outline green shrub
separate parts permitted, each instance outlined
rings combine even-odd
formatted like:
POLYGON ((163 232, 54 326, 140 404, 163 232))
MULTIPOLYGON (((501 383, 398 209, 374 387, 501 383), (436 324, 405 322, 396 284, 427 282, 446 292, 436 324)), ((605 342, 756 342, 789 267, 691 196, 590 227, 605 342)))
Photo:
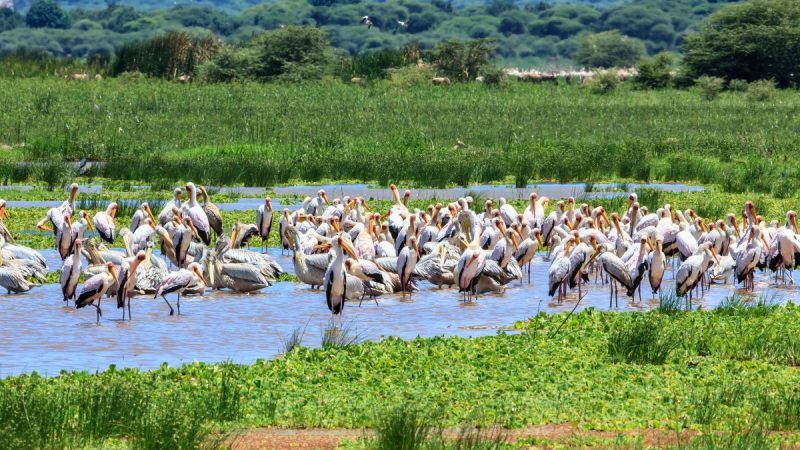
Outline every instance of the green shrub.
POLYGON ((667 53, 661 53, 653 57, 643 59, 641 63, 636 66, 637 74, 633 79, 634 84, 640 88, 645 89, 657 89, 666 88, 672 85, 672 69, 673 59, 671 55, 667 53))
POLYGON ((590 91, 595 94, 607 94, 612 92, 617 88, 620 83, 620 81, 616 71, 612 70, 608 70, 597 74, 589 81, 587 85, 590 91))
POLYGON ((508 79, 507 75, 504 69, 494 66, 486 66, 481 69, 480 73, 483 78, 483 84, 491 86, 499 86, 503 85, 507 83, 508 79))
POLYGON ((737 79, 733 79, 728 82, 727 89, 732 92, 747 92, 749 85, 746 80, 737 79))
POLYGON ((747 91, 749 98, 754 101, 766 101, 773 97, 776 93, 776 86, 774 80, 757 80, 749 84, 747 91))
POLYGON ((391 69, 388 71, 390 84, 405 87, 409 87, 419 85, 427 85, 431 83, 431 79, 437 75, 433 67, 429 65, 422 65, 420 66, 414 65, 404 67, 395 69, 391 69))
POLYGON ((702 76, 695 81, 695 83, 698 88, 699 93, 702 98, 706 100, 711 101, 717 98, 722 90, 724 85, 724 80, 718 77, 702 76))

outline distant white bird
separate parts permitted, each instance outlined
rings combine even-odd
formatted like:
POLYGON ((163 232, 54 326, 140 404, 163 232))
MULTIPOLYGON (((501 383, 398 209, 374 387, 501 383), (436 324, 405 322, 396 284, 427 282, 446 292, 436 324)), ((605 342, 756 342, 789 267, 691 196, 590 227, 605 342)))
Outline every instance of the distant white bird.
POLYGON ((409 23, 409 21, 398 20, 396 21, 399 26, 403 28, 407 28, 409 23))
POLYGON ((373 25, 373 22, 372 22, 370 17, 366 15, 364 16, 362 16, 360 20, 362 24, 368 25, 367 26, 369 30, 373 25))

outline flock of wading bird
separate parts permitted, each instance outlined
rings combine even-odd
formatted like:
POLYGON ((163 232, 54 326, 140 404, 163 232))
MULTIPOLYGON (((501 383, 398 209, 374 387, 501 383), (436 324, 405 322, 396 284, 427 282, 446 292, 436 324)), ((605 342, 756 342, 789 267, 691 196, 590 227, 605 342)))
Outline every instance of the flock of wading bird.
MULTIPOLYGON (((744 204, 740 222, 734 213, 716 222, 699 217, 693 210, 680 211, 667 204, 652 214, 638 204, 636 194, 630 194, 626 210, 608 215, 603 207, 577 206, 573 198, 558 202, 556 208, 547 214, 549 199, 531 193, 529 205, 520 213, 501 197, 497 206, 489 199, 478 212, 469 196, 447 205, 430 205, 425 211, 408 209, 409 190, 402 199, 395 184, 390 187, 394 203, 386 214, 372 212, 365 199, 347 196, 330 201, 324 190, 304 200, 298 211, 283 210, 277 220, 282 249, 292 252, 295 273, 302 282, 324 290, 327 306, 333 314, 342 313, 345 303, 396 293, 412 295, 421 279, 441 288, 457 286, 465 301, 474 300, 479 294, 501 292, 515 280, 530 282, 531 267, 538 250, 549 263, 548 295, 562 302, 568 290, 577 288, 579 300, 591 278, 610 286, 610 308, 618 300, 620 286, 633 302, 646 275, 654 297, 661 289, 665 271, 672 269, 676 295, 691 297, 717 283, 728 283, 732 276, 747 289, 754 289, 754 270, 771 270, 782 282, 794 284, 793 269, 800 261, 800 238, 797 233, 797 212, 787 211, 785 225, 763 220, 750 200, 744 204)), ((225 236, 220 211, 209 199, 205 189, 188 182, 186 202, 179 187, 156 219, 148 204, 143 202, 133 215, 130 228, 115 229, 116 202, 91 217, 85 211, 74 212, 79 185, 73 184, 63 205, 50 209, 37 228, 54 232, 62 263, 60 281, 64 301, 73 300, 76 307, 95 306, 98 323, 102 314, 100 303, 104 296, 116 296, 117 307, 131 319, 131 298, 136 295, 161 296, 173 314, 167 294, 176 294, 179 315, 181 294, 203 294, 206 288, 251 292, 270 286, 283 270, 269 254, 247 249, 249 239, 259 236, 265 249, 275 214, 269 197, 257 208, 254 224, 236 223, 225 236), (119 237, 125 245, 125 255, 83 235, 87 228, 110 245, 119 237), (89 277, 78 292, 80 273, 89 277), (152 254, 158 240, 161 257, 152 254), (205 200, 202 206, 197 199, 198 190, 205 200), (216 234, 216 244, 211 248, 212 233, 216 234)), ((24 292, 35 286, 28 279, 46 280, 45 259, 36 251, 17 244, 1 220, 9 218, 4 201, 0 200, 0 285, 10 292, 24 292)))

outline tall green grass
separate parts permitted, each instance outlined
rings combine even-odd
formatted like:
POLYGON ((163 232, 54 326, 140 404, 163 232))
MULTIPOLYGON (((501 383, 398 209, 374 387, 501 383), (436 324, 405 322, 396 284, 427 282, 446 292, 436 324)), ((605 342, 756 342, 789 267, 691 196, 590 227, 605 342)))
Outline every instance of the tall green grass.
POLYGON ((35 448, 76 448, 98 446, 110 439, 126 440, 133 449, 156 449, 171 448, 190 449, 212 444, 214 440, 209 424, 236 420, 241 417, 241 400, 243 393, 236 380, 232 378, 232 366, 221 365, 218 376, 198 380, 196 388, 187 390, 186 386, 136 382, 123 376, 102 378, 85 374, 71 375, 72 383, 50 382, 37 376, 23 377, 5 383, 0 392, 0 447, 12 449, 35 448))
MULTIPOLYGON (((157 80, 105 80, 101 83, 67 83, 61 80, 0 80, 0 144, 24 144, 24 159, 76 161, 84 157, 107 162, 97 174, 124 179, 162 180, 182 176, 222 184, 242 183, 268 185, 289 180, 353 179, 385 183, 403 180, 434 187, 504 180, 509 175, 520 186, 532 180, 593 181, 616 178, 644 181, 688 181, 715 184, 730 192, 762 192, 791 198, 800 177, 800 167, 795 158, 794 112, 800 104, 800 94, 789 90, 757 106, 737 93, 725 94, 713 105, 683 91, 622 91, 612 96, 594 96, 575 86, 542 86, 517 83, 501 90, 477 85, 397 87, 381 81, 362 87, 334 81, 298 85, 252 84, 183 85, 157 80), (457 139, 465 141, 466 147, 454 146, 457 139)), ((0 163, 0 177, 21 176, 0 163)))

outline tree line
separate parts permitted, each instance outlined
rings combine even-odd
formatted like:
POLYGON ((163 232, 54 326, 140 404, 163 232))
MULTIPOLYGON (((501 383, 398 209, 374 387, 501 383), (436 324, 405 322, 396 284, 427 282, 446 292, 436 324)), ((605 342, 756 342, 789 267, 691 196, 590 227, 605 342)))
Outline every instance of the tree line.
MULTIPOLYGON (((322 28, 334 48, 343 54, 354 55, 377 50, 399 50, 412 43, 426 50, 445 40, 492 39, 495 43, 494 56, 508 65, 561 67, 569 65, 600 65, 608 63, 580 49, 594 42, 612 45, 623 37, 625 51, 635 57, 667 51, 679 51, 687 34, 709 15, 733 0, 634 0, 630 2, 582 1, 563 2, 496 0, 485 2, 453 2, 449 0, 388 0, 384 2, 369 2, 365 0, 280 0, 268 3, 215 1, 211 4, 179 4, 171 8, 142 9, 123 2, 109 2, 103 6, 90 0, 34 0, 23 13, 0 7, 0 54, 21 50, 39 50, 51 55, 110 59, 124 44, 149 39, 173 31, 185 31, 197 37, 213 34, 232 44, 244 43, 260 33, 292 25, 322 28), (369 16, 370 28, 359 19, 369 16)), ((158 2, 136 4, 155 6, 158 2)))

